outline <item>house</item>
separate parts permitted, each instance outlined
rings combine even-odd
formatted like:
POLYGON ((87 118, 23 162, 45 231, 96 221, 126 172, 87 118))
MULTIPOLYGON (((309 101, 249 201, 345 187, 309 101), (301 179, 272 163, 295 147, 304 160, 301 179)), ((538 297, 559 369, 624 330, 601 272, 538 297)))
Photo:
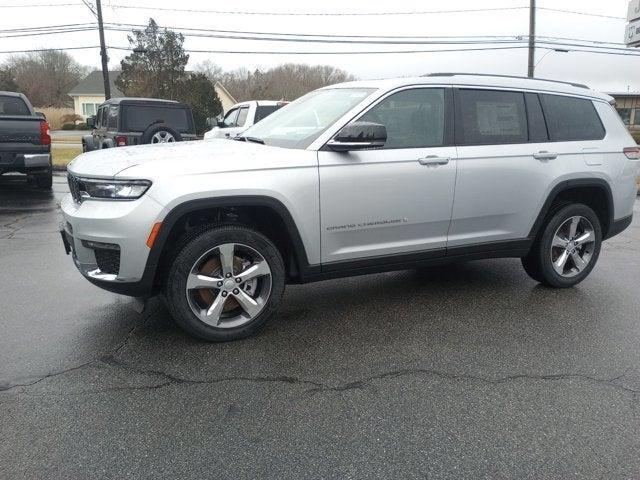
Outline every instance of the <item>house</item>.
MULTIPOLYGON (((97 107, 105 101, 104 84, 101 70, 96 70, 91 73, 67 94, 72 97, 74 102, 74 113, 81 116, 86 119, 89 116, 96 115, 97 107)), ((124 95, 119 91, 115 85, 115 80, 120 72, 113 71, 109 73, 111 97, 120 97, 124 95)))
POLYGON ((238 103, 236 100, 219 81, 216 81, 214 87, 219 98, 222 106, 223 112, 227 112, 234 104, 238 103))
MULTIPOLYGON (((101 70, 96 70, 91 73, 70 91, 68 95, 72 97, 74 102, 74 113, 81 116, 85 119, 96 114, 97 107, 105 101, 104 84, 101 70)), ((233 97, 220 82, 215 81, 215 89, 221 102, 224 113, 237 102, 233 97)), ((120 72, 112 71, 109 74, 112 98, 123 97, 123 93, 115 86, 115 81, 120 72)))
POLYGON ((614 92, 612 93, 607 93, 615 99, 615 107, 623 121, 631 131, 640 131, 640 92, 614 92))

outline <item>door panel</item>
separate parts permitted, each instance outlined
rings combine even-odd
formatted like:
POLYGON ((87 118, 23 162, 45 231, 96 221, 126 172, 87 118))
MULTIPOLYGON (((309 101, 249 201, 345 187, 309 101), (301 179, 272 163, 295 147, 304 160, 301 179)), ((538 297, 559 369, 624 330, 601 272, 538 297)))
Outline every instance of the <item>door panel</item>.
POLYGON ((386 126, 387 138, 383 148, 342 153, 325 150, 319 151, 322 263, 431 250, 434 256, 444 255, 454 194, 456 173, 456 150, 452 145, 453 135, 451 119, 453 102, 450 89, 439 87, 428 88, 408 87, 390 93, 378 101, 356 120, 378 123, 386 126))
POLYGON ((528 144, 489 146, 466 146, 458 147, 458 173, 456 185, 456 192, 448 241, 450 247, 494 241, 518 239, 526 238, 548 194, 565 172, 571 170, 576 161, 581 161, 582 152, 573 155, 567 145, 543 143, 530 143, 528 144), (555 159, 536 159, 533 155, 538 152, 552 151, 558 154, 555 159))
POLYGON ((321 206, 321 230, 322 262, 327 262, 436 249, 445 249, 455 188, 456 166, 456 156, 455 147, 436 147, 431 148, 380 150, 341 153, 326 151, 319 151, 321 206), (447 164, 422 165, 419 160, 431 156, 451 159, 447 164))

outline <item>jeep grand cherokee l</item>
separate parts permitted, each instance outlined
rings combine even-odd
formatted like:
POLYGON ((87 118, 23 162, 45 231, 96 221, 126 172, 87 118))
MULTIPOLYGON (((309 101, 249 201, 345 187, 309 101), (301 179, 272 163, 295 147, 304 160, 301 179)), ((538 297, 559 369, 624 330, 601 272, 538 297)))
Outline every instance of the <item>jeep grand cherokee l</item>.
POLYGON ((215 341, 237 339, 257 332, 279 305, 286 284, 436 264, 494 257, 521 257, 525 271, 538 282, 561 289, 582 282, 596 265, 602 241, 622 231, 631 223, 640 153, 611 104, 611 98, 579 85, 532 79, 479 75, 439 74, 426 77, 344 83, 316 90, 286 106, 244 132, 236 141, 217 140, 125 148, 86 153, 69 165, 70 194, 61 203, 64 219, 63 240, 78 269, 89 281, 108 290, 134 296, 164 295, 177 324, 199 338, 215 341))

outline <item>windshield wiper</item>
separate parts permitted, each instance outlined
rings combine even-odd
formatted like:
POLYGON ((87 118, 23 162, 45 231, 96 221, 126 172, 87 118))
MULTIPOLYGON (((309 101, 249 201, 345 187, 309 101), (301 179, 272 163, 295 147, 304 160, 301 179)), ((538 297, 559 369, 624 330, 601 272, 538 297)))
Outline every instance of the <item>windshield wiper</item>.
POLYGON ((256 143, 264 145, 265 144, 264 140, 261 139, 256 137, 246 136, 237 136, 232 139, 239 141, 243 141, 256 143))

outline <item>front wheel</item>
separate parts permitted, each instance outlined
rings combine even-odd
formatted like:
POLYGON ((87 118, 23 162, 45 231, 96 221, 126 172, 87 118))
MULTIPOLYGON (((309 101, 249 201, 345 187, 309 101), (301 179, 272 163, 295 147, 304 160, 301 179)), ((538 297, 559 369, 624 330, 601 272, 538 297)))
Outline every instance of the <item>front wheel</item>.
POLYGON ((548 286, 559 288, 566 288, 571 287, 579 283, 587 277, 594 267, 599 256, 602 239, 602 233, 599 219, 592 209, 582 204, 573 204, 562 207, 550 216, 537 239, 530 253, 521 260, 525 270, 532 278, 548 286))
POLYGON ((232 226, 210 228, 187 242, 171 265, 166 281, 165 292, 168 307, 177 324, 193 336, 208 341, 231 341, 252 335, 260 330, 277 307, 284 291, 285 281, 284 263, 278 250, 270 240, 259 232, 244 227, 232 226))

